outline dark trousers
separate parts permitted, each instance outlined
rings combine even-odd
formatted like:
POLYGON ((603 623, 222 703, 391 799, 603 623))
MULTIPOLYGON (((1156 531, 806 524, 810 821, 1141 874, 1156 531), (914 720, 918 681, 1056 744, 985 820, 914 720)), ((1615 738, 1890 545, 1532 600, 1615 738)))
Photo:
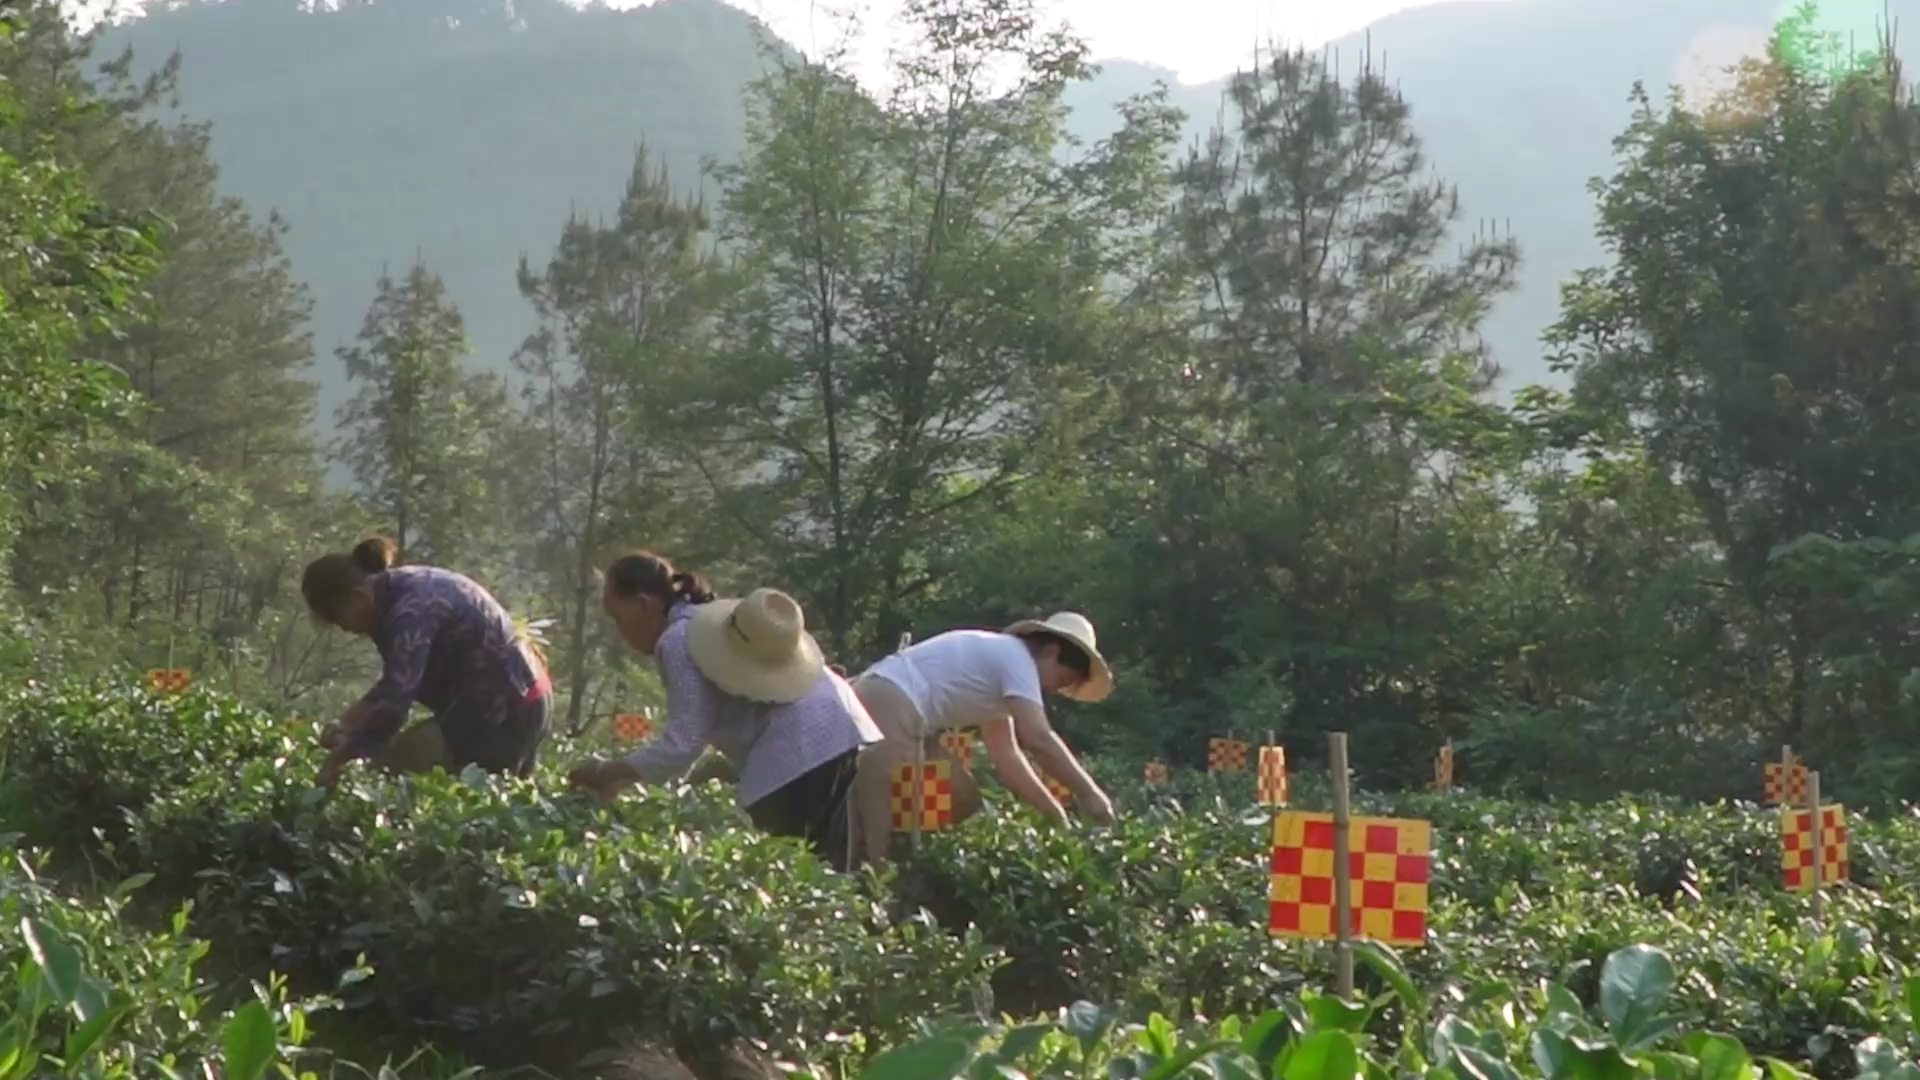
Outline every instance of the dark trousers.
POLYGON ((450 709, 438 718, 447 749, 451 772, 457 773, 470 764, 490 773, 505 773, 524 778, 531 776, 541 747, 550 730, 553 699, 551 694, 543 694, 531 701, 515 704, 502 723, 490 724, 475 722, 450 709))
POLYGON ((804 839, 818 856, 835 870, 845 872, 849 863, 849 798, 857 772, 858 749, 846 753, 810 770, 746 808, 749 817, 759 829, 769 834, 804 839))

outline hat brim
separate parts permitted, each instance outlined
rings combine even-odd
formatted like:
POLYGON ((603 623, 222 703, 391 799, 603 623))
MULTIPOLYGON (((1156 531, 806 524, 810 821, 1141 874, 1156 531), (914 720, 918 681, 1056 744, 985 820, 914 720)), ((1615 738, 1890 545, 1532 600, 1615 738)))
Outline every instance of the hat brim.
POLYGON ((1002 632, 1017 636, 1042 633, 1070 641, 1090 659, 1089 677, 1076 686, 1059 691, 1071 700, 1087 703, 1097 703, 1108 697, 1112 689, 1112 674, 1109 665, 1096 649, 1080 636, 1040 620, 1027 619, 1011 624, 1002 632))
POLYGON ((812 636, 803 632, 794 656, 778 665, 766 665, 741 656, 729 646, 725 624, 741 601, 732 598, 699 604, 689 622, 687 642, 690 656, 703 675, 723 692, 746 700, 768 704, 786 704, 804 697, 818 682, 826 667, 823 653, 812 636))

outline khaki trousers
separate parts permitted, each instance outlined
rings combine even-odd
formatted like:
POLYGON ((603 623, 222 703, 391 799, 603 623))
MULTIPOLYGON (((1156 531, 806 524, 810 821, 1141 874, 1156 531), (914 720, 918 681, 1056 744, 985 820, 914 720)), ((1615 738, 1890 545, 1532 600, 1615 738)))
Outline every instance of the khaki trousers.
MULTIPOLYGON (((864 673, 851 686, 883 735, 883 741, 869 746, 860 756, 859 769, 851 802, 853 831, 857 844, 856 863, 885 861, 890 851, 893 834, 891 818, 891 787, 899 768, 913 764, 915 732, 922 726, 916 708, 904 692, 886 679, 864 673)), ((952 783, 953 819, 955 825, 978 812, 982 803, 977 783, 969 770, 971 763, 960 763, 942 744, 936 732, 920 738, 925 762, 949 762, 952 783)))

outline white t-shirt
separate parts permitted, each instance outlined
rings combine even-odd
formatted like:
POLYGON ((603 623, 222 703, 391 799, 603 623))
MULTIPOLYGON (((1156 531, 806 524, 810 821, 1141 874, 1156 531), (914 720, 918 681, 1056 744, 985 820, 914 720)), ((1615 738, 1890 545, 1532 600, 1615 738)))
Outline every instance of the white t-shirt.
POLYGON ((1037 668, 1024 640, 1011 635, 985 630, 952 630, 921 641, 876 663, 865 673, 881 677, 898 687, 909 697, 923 721, 923 732, 970 727, 1008 715, 1008 697, 1044 704, 1037 668))

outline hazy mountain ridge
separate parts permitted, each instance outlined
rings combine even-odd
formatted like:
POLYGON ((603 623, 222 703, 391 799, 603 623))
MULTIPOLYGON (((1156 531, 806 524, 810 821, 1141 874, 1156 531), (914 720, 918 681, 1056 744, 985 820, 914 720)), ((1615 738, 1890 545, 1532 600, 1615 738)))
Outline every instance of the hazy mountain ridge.
MULTIPOLYGON (((325 409, 339 399, 340 376, 330 350, 354 334, 380 268, 404 266, 420 254, 447 279, 483 363, 500 366, 530 326, 512 279, 521 253, 543 260, 570 209, 601 213, 612 208, 640 140, 664 157, 679 184, 694 186, 702 159, 739 153, 742 88, 763 70, 758 22, 717 0, 669 0, 628 12, 572 8, 556 0, 426 0, 308 15, 286 0, 227 0, 157 12, 111 32, 102 51, 130 44, 152 64, 181 49, 183 111, 214 123, 214 147, 228 188, 262 212, 278 207, 291 222, 290 253, 316 297, 315 331, 325 409)), ((1523 247, 1522 288, 1498 308, 1487 332, 1512 384, 1544 377, 1534 341, 1555 313, 1557 286, 1573 269, 1599 261, 1587 181, 1612 169, 1611 140, 1626 120, 1631 83, 1667 84, 1695 35, 1714 24, 1762 29, 1783 12, 1767 0, 1703 0, 1680 7, 1651 0, 1508 0, 1435 4, 1383 19, 1367 32, 1330 43, 1344 71, 1356 70, 1364 48, 1409 97, 1436 170, 1461 188, 1464 232, 1485 220, 1513 229, 1523 247)), ((1076 130, 1091 139, 1112 128, 1114 103, 1171 74, 1150 64, 1117 59, 1073 94, 1076 130)), ((1195 137, 1218 121, 1220 82, 1173 88, 1195 137)), ((1920 0, 1900 0, 1895 17, 1920 0)))

